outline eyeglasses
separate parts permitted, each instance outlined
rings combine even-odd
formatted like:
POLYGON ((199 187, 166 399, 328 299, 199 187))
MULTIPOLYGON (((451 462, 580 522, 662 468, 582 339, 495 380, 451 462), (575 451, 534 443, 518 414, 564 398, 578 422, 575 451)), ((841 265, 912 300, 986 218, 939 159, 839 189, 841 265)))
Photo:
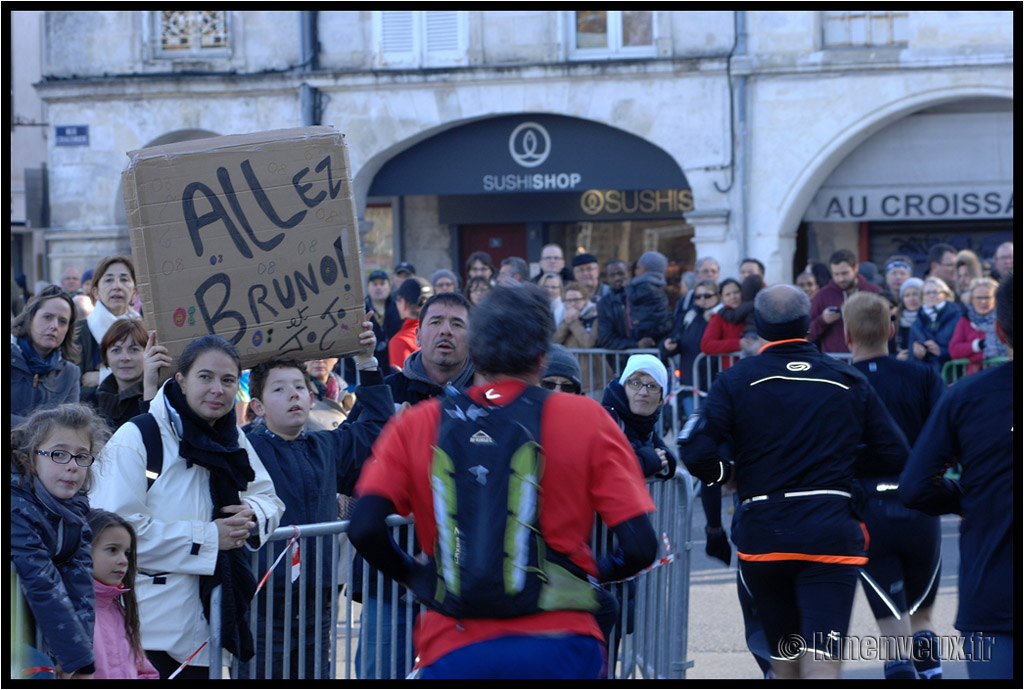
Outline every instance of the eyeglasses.
POLYGON ((638 391, 645 387, 649 393, 654 393, 660 392, 661 388, 659 384, 655 383, 645 383, 638 379, 631 379, 626 381, 626 385, 636 391, 638 391))
POLYGON ((37 455, 49 456, 52 461, 58 464, 67 464, 73 459, 78 466, 83 467, 89 467, 95 462, 95 456, 89 453, 85 453, 73 454, 67 451, 59 450, 46 451, 40 450, 35 451, 37 455))
POLYGON ((544 388, 552 391, 559 390, 566 393, 577 394, 579 390, 575 383, 570 382, 566 383, 542 380, 540 385, 544 388))
POLYGON ((717 296, 717 295, 713 293, 709 293, 697 294, 695 292, 694 299, 699 300, 710 299, 717 296))

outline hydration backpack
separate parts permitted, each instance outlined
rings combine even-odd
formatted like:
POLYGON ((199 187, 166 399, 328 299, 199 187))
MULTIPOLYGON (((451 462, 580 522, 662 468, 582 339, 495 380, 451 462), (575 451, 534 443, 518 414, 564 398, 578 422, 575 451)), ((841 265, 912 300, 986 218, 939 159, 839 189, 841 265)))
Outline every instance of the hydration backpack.
POLYGON ((541 411, 548 391, 529 386, 512 404, 502 407, 482 406, 450 387, 441 399, 441 424, 431 466, 431 484, 437 535, 431 566, 436 569, 436 580, 418 582, 414 592, 423 604, 453 618, 508 618, 555 610, 597 611, 599 591, 583 570, 547 545, 540 532, 541 488, 544 458, 539 442, 541 411))

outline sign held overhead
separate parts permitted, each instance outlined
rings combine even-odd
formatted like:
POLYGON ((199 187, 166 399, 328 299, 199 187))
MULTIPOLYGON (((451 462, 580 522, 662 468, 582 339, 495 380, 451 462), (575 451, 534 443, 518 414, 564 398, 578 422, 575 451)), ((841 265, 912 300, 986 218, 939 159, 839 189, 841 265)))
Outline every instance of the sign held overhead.
POLYGON ((176 361, 187 344, 201 335, 218 334, 236 346, 246 369, 272 357, 286 354, 306 360, 349 355, 359 350, 358 330, 365 317, 356 218, 347 150, 342 134, 329 127, 318 126, 209 138, 131 151, 122 183, 145 322, 176 361))

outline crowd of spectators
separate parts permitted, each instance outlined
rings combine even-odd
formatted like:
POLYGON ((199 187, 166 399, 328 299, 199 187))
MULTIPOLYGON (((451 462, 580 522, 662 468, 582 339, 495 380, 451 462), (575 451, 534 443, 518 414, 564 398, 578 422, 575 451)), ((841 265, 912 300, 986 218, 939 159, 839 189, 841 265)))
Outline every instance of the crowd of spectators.
MULTIPOLYGON (((446 385, 468 388, 475 372, 464 338, 474 308, 494 289, 535 282, 549 299, 558 364, 544 387, 591 396, 604 405, 631 443, 646 476, 672 477, 677 460, 655 429, 671 394, 681 388, 704 393, 711 388, 712 369, 693 376, 693 364, 702 355, 716 360, 719 372, 760 351, 755 299, 768 285, 762 261, 747 256, 729 272, 710 256, 700 257, 691 271, 656 251, 606 261, 602 270, 596 255, 582 251, 568 259, 559 244, 543 246, 538 273, 521 257, 505 257, 497 266, 487 252, 472 253, 463 272, 441 267, 422 277, 408 261, 367 275, 364 351, 357 358, 283 362, 261 368, 248 398, 239 392, 248 378, 233 347, 214 335, 198 339, 176 363, 144 325, 132 258, 121 254, 104 257, 93 270, 66 269, 58 284, 40 286, 34 295, 12 294, 11 355, 12 371, 11 424, 21 430, 13 439, 12 484, 36 481, 52 494, 77 486, 68 501, 91 488, 92 505, 128 519, 133 556, 141 559, 137 579, 141 637, 131 641, 165 678, 201 640, 214 585, 230 583, 224 614, 226 643, 238 657, 263 656, 272 650, 253 645, 244 619, 254 582, 239 548, 257 549, 283 517, 308 513, 317 494, 311 521, 337 518, 376 436, 397 404, 410 405, 443 394, 446 385), (152 491, 151 439, 135 419, 151 417, 165 465, 154 472, 164 483, 152 491), (28 435, 35 414, 61 409, 52 439, 28 435), (317 459, 302 486, 274 487, 288 479, 293 456, 317 459), (114 435, 99 459, 116 460, 94 485, 88 470, 110 432, 114 435), (65 450, 71 481, 47 478, 65 450), (159 377, 173 366, 178 373, 168 380, 159 377), (206 468, 200 482, 191 466, 206 468), (324 447, 342 448, 328 458, 324 447)), ((957 375, 971 375, 1009 356, 996 324, 998 281, 1013 272, 1012 242, 1006 242, 988 259, 941 243, 930 250, 924 272, 907 255, 890 255, 879 268, 844 248, 806 267, 792 281, 811 301, 806 340, 828 355, 849 355, 843 308, 858 292, 878 295, 889 304, 893 335, 888 344, 890 358, 915 362, 943 376, 950 362, 963 364, 957 375)), ((81 505, 57 503, 60 519, 87 531, 81 505)), ((78 669, 64 668, 65 677, 87 677, 97 670, 85 653, 74 656, 78 669)), ((684 415, 693 409, 693 396, 680 396, 684 415)), ((388 615, 367 628, 394 626, 388 615)), ((55 581, 81 575, 57 572, 55 581)), ((128 664, 150 674, 150 665, 128 664)), ((91 618, 71 611, 78 623, 91 618)))

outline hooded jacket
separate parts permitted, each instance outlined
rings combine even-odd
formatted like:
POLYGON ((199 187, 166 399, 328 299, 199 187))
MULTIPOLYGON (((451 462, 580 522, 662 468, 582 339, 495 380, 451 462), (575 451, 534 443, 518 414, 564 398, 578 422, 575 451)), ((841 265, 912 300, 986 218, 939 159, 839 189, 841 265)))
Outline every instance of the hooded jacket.
POLYGON ((86 495, 80 492, 70 499, 60 500, 51 495, 38 480, 25 479, 24 486, 20 486, 22 475, 12 469, 10 489, 11 518, 10 539, 11 559, 17 570, 23 594, 52 657, 65 673, 90 670, 93 663, 93 630, 95 607, 92 583, 91 531, 85 519, 90 507, 86 495))
POLYGON ((115 587, 93 580, 96 605, 96 614, 94 632, 94 648, 96 659, 95 679, 159 679, 159 673, 144 654, 137 659, 128 640, 123 613, 116 599, 130 590, 122 587, 115 587))

